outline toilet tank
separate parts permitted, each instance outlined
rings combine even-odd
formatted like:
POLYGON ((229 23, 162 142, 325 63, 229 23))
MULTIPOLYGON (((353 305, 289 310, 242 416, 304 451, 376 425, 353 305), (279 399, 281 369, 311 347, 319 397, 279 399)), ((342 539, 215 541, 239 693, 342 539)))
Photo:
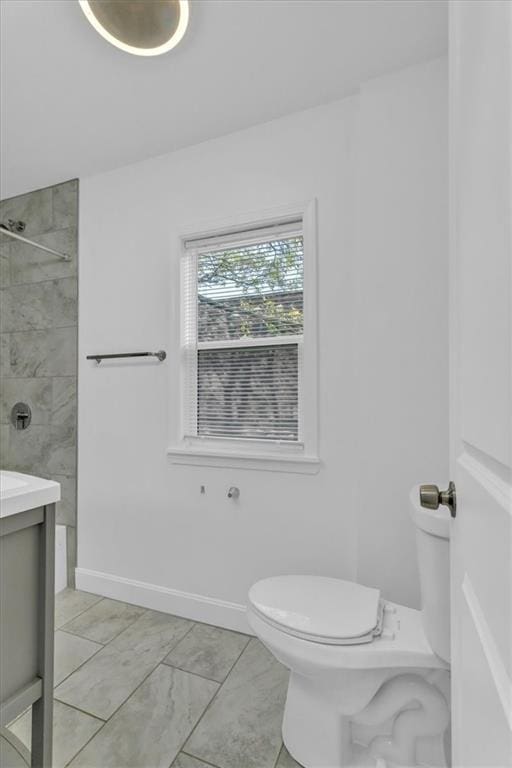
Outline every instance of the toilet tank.
POLYGON ((436 510, 429 510, 421 507, 419 499, 419 486, 415 486, 410 493, 411 514, 416 530, 417 557, 420 577, 422 624, 432 650, 445 661, 450 662, 450 546, 449 542, 450 528, 450 513, 444 506, 436 510))

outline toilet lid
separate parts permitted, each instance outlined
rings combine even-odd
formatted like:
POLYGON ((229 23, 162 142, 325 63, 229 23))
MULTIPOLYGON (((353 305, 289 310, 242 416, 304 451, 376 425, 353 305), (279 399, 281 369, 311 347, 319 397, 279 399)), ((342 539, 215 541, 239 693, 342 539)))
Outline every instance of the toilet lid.
POLYGON ((381 614, 380 599, 380 590, 363 586, 352 582, 327 577, 295 575, 267 578, 256 583, 249 591, 249 602, 252 608, 266 620, 288 633, 314 641, 336 644, 371 642, 377 631, 381 614))

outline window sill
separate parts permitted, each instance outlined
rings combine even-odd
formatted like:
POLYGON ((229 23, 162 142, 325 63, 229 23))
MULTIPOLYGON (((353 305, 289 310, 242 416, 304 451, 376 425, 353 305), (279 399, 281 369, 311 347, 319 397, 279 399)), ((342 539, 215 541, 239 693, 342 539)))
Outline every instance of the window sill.
POLYGON ((280 454, 248 453, 244 455, 228 451, 202 449, 182 446, 184 447, 171 447, 167 449, 167 455, 171 463, 180 465, 242 469, 300 474, 315 474, 319 473, 321 461, 317 458, 290 454, 280 454))

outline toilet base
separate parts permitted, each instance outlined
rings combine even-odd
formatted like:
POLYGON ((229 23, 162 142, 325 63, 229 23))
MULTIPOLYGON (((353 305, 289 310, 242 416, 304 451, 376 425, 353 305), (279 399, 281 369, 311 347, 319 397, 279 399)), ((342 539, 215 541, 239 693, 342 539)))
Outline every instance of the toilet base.
POLYGON ((387 602, 382 634, 369 643, 352 645, 330 645, 292 636, 267 622, 249 607, 248 620, 255 633, 279 661, 291 671, 283 724, 283 739, 291 755, 305 768, 390 768, 422 766, 432 768, 447 768, 450 760, 445 757, 444 740, 449 733, 449 665, 431 650, 423 630, 420 611, 387 602))
POLYGON ((446 696, 449 687, 448 672, 440 670, 379 669, 359 671, 355 677, 349 676, 344 687, 334 686, 328 677, 305 676, 296 672, 291 672, 283 723, 283 740, 290 754, 305 768, 347 768, 351 767, 384 768, 425 765, 435 768, 444 768, 449 764, 446 759, 443 740, 450 718, 446 696))

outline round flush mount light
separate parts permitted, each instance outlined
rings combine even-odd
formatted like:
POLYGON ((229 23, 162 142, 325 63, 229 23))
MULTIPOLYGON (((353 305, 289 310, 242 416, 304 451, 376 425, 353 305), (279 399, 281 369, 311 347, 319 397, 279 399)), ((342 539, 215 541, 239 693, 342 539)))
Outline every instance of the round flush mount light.
POLYGON ((126 52, 141 56, 155 56, 165 53, 175 47, 184 36, 188 24, 189 14, 189 0, 78 0, 83 12, 90 23, 103 38, 113 45, 126 52))

